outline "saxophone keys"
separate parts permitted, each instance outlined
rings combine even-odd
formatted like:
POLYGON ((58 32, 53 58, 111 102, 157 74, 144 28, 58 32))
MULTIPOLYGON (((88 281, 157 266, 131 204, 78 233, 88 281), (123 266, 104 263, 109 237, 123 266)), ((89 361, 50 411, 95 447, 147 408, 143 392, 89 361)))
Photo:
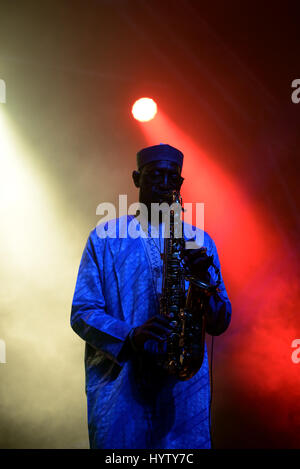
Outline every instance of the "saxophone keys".
POLYGON ((171 326, 175 328, 178 326, 178 322, 176 320, 172 320, 170 323, 170 327, 171 326))
POLYGON ((178 365, 175 359, 173 359, 169 361, 167 367, 169 371, 169 372, 174 373, 177 371, 178 365))

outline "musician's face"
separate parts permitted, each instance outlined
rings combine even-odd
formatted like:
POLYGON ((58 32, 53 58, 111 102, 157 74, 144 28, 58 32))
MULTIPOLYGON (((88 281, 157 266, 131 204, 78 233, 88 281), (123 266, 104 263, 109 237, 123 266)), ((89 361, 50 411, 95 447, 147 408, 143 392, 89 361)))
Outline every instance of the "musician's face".
POLYGON ((181 176, 181 168, 176 164, 169 161, 160 161, 156 162, 153 162, 146 165, 142 168, 140 172, 133 171, 133 179, 136 186, 140 188, 139 201, 143 203, 149 208, 152 202, 161 203, 166 201, 166 197, 170 192, 171 190, 175 190, 179 191, 183 182, 183 178, 181 176))

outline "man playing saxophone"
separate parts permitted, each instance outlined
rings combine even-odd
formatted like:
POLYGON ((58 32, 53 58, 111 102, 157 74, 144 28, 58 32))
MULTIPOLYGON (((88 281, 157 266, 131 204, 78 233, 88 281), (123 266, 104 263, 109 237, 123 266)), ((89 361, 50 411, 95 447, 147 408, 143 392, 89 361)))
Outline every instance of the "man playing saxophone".
MULTIPOLYGON (((160 144, 140 150, 137 154, 137 168, 132 175, 134 184, 139 190, 139 201, 146 207, 149 218, 139 225, 145 236, 134 238, 121 236, 101 238, 97 229, 90 233, 81 261, 72 305, 71 322, 72 327, 86 343, 85 362, 90 448, 121 449, 147 448, 170 449, 211 448, 209 413, 210 393, 208 360, 205 342, 196 368, 190 373, 182 373, 183 378, 176 372, 192 349, 181 345, 180 341, 191 343, 184 336, 186 325, 192 323, 186 335, 193 336, 198 327, 197 320, 198 308, 201 313, 200 326, 205 328, 204 332, 213 335, 220 335, 228 328, 231 316, 231 306, 220 271, 220 265, 215 243, 207 233, 203 233, 203 245, 197 249, 186 249, 182 241, 180 250, 176 240, 166 248, 163 218, 158 218, 156 224, 151 217, 153 204, 170 203, 170 194, 179 194, 183 180, 181 176, 183 154, 173 146, 160 144), (178 297, 176 288, 172 284, 168 291, 164 286, 166 249, 169 253, 169 265, 174 266, 169 272, 169 278, 175 279, 178 272, 184 272, 186 286, 190 285, 188 305, 192 307, 192 314, 178 297), (162 314, 162 298, 167 291, 166 298, 176 298, 166 314, 162 314), (170 348, 181 348, 175 369, 172 364, 170 348), (178 316, 172 318, 173 305, 178 305, 178 316), (178 317, 183 317, 183 326, 179 331, 178 317), (190 319, 196 313, 194 321, 190 319)), ((129 216, 118 220, 116 233, 120 234, 121 224, 140 223, 141 218, 129 216)))

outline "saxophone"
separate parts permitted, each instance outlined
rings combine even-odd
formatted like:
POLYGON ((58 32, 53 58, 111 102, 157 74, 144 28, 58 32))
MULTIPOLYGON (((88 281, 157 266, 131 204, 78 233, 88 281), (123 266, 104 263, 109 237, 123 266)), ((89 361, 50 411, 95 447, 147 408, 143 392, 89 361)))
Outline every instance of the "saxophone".
POLYGON ((187 274, 181 256, 185 243, 183 232, 183 223, 181 219, 182 205, 182 199, 178 191, 172 191, 169 198, 170 208, 170 237, 165 237, 164 241, 162 294, 160 300, 160 314, 168 318, 175 329, 167 339, 164 357, 158 364, 170 374, 183 381, 190 379, 198 372, 203 362, 205 347, 205 331, 206 327, 205 302, 207 296, 218 290, 218 286, 220 282, 220 274, 218 270, 218 283, 212 286, 191 275, 187 274), (185 287, 185 280, 190 281, 187 293, 185 287), (176 205, 179 210, 173 210, 176 205))

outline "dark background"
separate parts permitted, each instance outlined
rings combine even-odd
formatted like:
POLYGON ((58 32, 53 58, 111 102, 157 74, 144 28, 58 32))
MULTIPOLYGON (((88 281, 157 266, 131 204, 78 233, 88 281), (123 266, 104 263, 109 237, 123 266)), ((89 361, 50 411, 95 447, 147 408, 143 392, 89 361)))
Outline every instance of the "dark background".
MULTIPOLYGON (((189 0, 155 1, 0 1, 0 78, 6 81, 7 93, 6 113, 27 150, 37 186, 30 184, 33 200, 46 188, 52 196, 37 215, 28 215, 24 198, 28 191, 25 183, 15 217, 20 216, 18 237, 11 250, 19 246, 18 258, 23 255, 23 270, 15 263, 8 272, 11 256, 2 242, 4 261, 1 271, 6 291, 1 314, 3 320, 0 335, 7 344, 7 364, 1 364, 0 445, 4 448, 87 447, 82 343, 69 329, 69 312, 80 256, 89 232, 97 222, 95 208, 102 201, 117 202, 117 195, 127 193, 130 200, 137 197, 130 179, 137 150, 148 144, 140 126, 131 118, 130 109, 136 98, 152 96, 171 121, 203 149, 214 164, 225 171, 246 196, 253 216, 260 228, 260 249, 268 254, 255 264, 251 264, 253 246, 249 237, 247 246, 242 245, 245 235, 242 219, 231 228, 231 215, 238 200, 233 196, 222 221, 216 216, 214 204, 208 204, 209 231, 218 242, 224 277, 233 305, 232 327, 215 342, 213 419, 215 448, 299 448, 300 426, 299 398, 300 364, 291 363, 291 341, 300 336, 299 308, 298 235, 298 177, 300 106, 291 102, 291 82, 300 76, 299 2, 218 1, 207 2, 189 0), (26 234, 29 224, 34 232, 42 225, 48 234, 57 234, 49 253, 49 243, 26 234), (240 262, 236 254, 239 245, 245 256, 240 262), (225 218, 229 233, 222 237, 225 218), (46 286, 39 283, 40 276, 47 278, 46 286)), ((10 186, 14 190, 19 181, 10 173, 10 186)), ((1 201, 5 207, 9 200, 4 196, 1 201)), ((6 177, 4 163, 1 177, 6 177)), ((200 195, 205 198, 205 184, 200 195)))

